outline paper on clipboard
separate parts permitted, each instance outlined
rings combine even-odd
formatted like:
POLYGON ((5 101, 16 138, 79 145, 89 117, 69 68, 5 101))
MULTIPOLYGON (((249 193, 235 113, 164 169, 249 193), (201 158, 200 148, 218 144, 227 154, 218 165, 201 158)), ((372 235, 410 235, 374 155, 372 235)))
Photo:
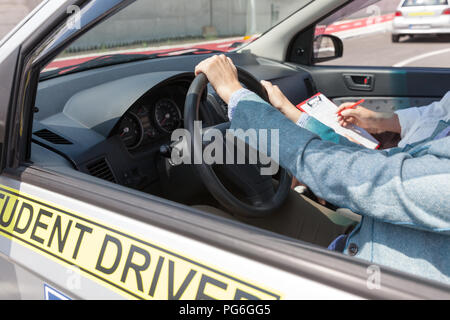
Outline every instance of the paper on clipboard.
POLYGON ((367 148, 372 149, 377 149, 379 146, 379 142, 365 130, 355 125, 351 125, 347 128, 342 127, 339 123, 337 113, 338 107, 324 95, 319 93, 297 106, 297 108, 334 130, 338 134, 355 141, 367 148))

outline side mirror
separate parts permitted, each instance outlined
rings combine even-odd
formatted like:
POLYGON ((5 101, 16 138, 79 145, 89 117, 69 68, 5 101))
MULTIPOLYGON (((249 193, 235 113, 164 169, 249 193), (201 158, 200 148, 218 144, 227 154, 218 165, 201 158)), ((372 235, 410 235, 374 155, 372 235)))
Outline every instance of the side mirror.
POLYGON ((332 35, 324 34, 315 37, 314 42, 314 54, 313 63, 319 63, 339 58, 343 56, 343 43, 341 39, 332 35))

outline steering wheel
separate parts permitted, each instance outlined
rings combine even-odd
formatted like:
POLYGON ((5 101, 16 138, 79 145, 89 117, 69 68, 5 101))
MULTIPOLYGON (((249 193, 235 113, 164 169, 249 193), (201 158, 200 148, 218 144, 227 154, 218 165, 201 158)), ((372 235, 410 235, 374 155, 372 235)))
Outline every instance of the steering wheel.
MULTIPOLYGON (((206 187, 215 199, 229 211, 242 217, 251 218, 263 217, 274 213, 285 201, 289 193, 292 179, 289 173, 280 167, 278 187, 274 186, 273 175, 261 175, 260 171, 261 167, 257 164, 218 164, 208 165, 202 160, 194 162, 199 164, 193 164, 199 176, 206 187), (226 181, 227 185, 231 185, 238 191, 239 197, 229 191, 222 181, 226 181)), ((185 101, 184 118, 184 127, 191 135, 190 150, 195 153, 195 150, 201 150, 203 155, 204 146, 203 137, 210 128, 219 129, 222 134, 224 149, 231 147, 226 142, 226 130, 230 128, 230 121, 203 130, 200 139, 195 139, 196 132, 194 122, 199 120, 200 105, 206 105, 206 96, 205 92, 208 82, 207 77, 202 72, 193 81, 190 87, 185 101)), ((238 67, 238 80, 245 85, 248 89, 254 92, 267 101, 269 100, 266 91, 259 82, 252 75, 238 67)))

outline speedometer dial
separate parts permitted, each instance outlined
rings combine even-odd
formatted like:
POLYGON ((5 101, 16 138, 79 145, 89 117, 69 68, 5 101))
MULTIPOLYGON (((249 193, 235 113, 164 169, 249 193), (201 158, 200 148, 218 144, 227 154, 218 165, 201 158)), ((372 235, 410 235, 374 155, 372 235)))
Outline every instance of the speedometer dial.
POLYGON ((175 102, 169 99, 161 99, 156 103, 154 111, 155 122, 159 129, 166 133, 170 133, 180 127, 182 119, 181 118, 181 113, 178 107, 175 102))
POLYGON ((143 137, 143 128, 141 123, 138 117, 134 113, 128 112, 123 116, 118 129, 119 135, 121 139, 124 143, 126 147, 130 150, 137 148, 141 144, 143 137))

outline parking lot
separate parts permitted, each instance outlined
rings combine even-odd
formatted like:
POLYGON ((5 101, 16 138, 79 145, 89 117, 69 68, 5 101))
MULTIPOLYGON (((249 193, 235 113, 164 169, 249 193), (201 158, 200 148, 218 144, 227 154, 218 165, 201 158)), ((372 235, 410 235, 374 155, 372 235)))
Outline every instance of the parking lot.
POLYGON ((433 36, 422 36, 413 38, 403 37, 400 43, 391 43, 391 33, 387 31, 374 34, 364 35, 346 39, 344 41, 344 56, 340 59, 331 61, 325 64, 332 65, 372 66, 419 67, 450 67, 450 37, 444 37, 440 38, 433 36))
MULTIPOLYGON (((400 43, 391 43, 391 34, 389 30, 385 30, 385 32, 358 35, 350 38, 344 38, 344 54, 343 58, 324 63, 328 65, 366 66, 425 67, 450 67, 450 36, 445 37, 423 36, 413 38, 403 37, 400 43)), ((40 0, 0 0, 0 38, 7 34, 20 20, 40 2, 40 0)), ((380 1, 382 10, 392 9, 389 2, 380 1)))

